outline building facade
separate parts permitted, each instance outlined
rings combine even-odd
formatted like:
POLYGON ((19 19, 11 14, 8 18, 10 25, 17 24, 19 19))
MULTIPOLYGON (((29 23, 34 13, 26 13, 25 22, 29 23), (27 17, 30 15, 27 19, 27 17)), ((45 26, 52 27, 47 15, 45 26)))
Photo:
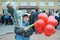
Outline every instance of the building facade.
POLYGON ((2 9, 4 9, 9 2, 13 4, 12 5, 15 7, 24 6, 38 6, 40 10, 41 9, 54 9, 55 10, 60 9, 60 0, 0 0, 0 11, 2 14, 2 9))

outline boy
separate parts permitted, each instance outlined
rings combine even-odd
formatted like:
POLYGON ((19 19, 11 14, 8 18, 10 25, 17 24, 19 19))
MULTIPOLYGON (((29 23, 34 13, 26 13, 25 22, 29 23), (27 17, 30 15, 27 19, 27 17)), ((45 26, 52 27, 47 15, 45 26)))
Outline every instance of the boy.
MULTIPOLYGON (((23 16, 22 25, 24 29, 25 30, 29 30, 29 26, 28 28, 29 24, 29 18, 28 14, 24 14, 23 16)), ((30 37, 25 37, 24 36, 24 39, 22 35, 16 35, 16 40, 30 40, 30 37)))

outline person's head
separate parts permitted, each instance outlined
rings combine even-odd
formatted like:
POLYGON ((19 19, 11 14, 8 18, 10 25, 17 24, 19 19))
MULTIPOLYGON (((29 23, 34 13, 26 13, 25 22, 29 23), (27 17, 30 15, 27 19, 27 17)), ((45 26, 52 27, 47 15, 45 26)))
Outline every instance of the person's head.
POLYGON ((24 16, 23 14, 23 19, 26 23, 29 19, 29 16, 26 14, 24 16))
POLYGON ((42 13, 46 13, 47 12, 43 10, 42 13))
POLYGON ((11 2, 10 4, 9 2, 7 5, 7 8, 11 8, 12 6, 11 2))
POLYGON ((36 9, 36 12, 38 12, 38 9, 36 9))
POLYGON ((57 13, 58 13, 58 11, 54 12, 57 13))

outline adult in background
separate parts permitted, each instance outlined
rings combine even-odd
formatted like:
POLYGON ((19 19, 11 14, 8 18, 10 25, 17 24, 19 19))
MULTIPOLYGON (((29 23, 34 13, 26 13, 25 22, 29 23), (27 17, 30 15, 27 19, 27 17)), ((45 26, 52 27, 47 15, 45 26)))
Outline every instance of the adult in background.
POLYGON ((6 25, 10 24, 9 23, 9 15, 7 14, 5 15, 3 16, 5 17, 3 17, 6 25))
POLYGON ((48 16, 52 15, 52 12, 50 10, 48 13, 48 16))
POLYGON ((17 25, 18 25, 18 22, 17 19, 18 21, 17 16, 18 16, 17 13, 16 7, 12 7, 14 6, 10 3, 7 4, 7 9, 8 13, 10 13, 12 17, 13 23, 17 25))
POLYGON ((9 12, 8 16, 9 16, 8 22, 9 20, 9 25, 13 25, 13 21, 11 16, 9 12))
POLYGON ((14 17, 14 10, 10 2, 7 6, 7 11, 12 15, 10 16, 14 17))
MULTIPOLYGON (((57 18, 58 24, 59 26, 59 12, 57 10, 54 15, 55 17, 56 20, 57 18)), ((55 28, 57 29, 57 25, 55 28)))
MULTIPOLYGON (((41 13, 37 11, 39 10, 37 9, 36 8, 35 12, 32 13, 30 17, 31 22, 30 20, 31 24, 32 24, 36 21, 38 20, 38 15, 41 13)), ((35 28, 33 27, 34 32, 35 30, 35 28)))
POLYGON ((1 23, 4 24, 4 15, 5 17, 4 13, 1 17, 1 23))
POLYGON ((46 13, 45 9, 44 11, 43 9, 42 13, 46 13))
POLYGON ((59 12, 59 24, 60 22, 60 10, 59 12))

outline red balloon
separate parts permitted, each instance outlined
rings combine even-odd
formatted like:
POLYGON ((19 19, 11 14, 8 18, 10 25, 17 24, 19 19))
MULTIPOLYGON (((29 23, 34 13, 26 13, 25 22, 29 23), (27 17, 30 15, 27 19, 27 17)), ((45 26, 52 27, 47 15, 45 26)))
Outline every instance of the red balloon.
POLYGON ((51 15, 47 18, 51 19, 49 18, 53 19, 51 18, 55 19, 55 17, 51 15))
POLYGON ((54 26, 54 27, 57 26, 58 22, 53 16, 49 16, 47 23, 48 24, 50 24, 54 26))
POLYGON ((55 34, 56 30, 55 28, 53 31, 53 34, 55 34))
POLYGON ((45 36, 49 37, 53 34, 50 33, 50 34, 45 33, 45 36))
POLYGON ((43 32, 43 28, 40 28, 36 29, 36 30, 38 34, 42 34, 43 32))
POLYGON ((38 34, 42 34, 43 32, 43 30, 45 26, 45 24, 43 20, 37 20, 34 24, 34 26, 36 30, 38 33, 38 34))
POLYGON ((44 20, 45 24, 47 23, 48 18, 47 14, 43 13, 45 14, 40 14, 38 15, 38 19, 40 19, 44 20))
POLYGON ((42 28, 46 25, 45 24, 43 20, 38 20, 34 23, 34 27, 37 28, 42 28))
POLYGON ((46 25, 45 29, 44 30, 44 34, 49 37, 50 36, 56 32, 54 30, 56 29, 51 25, 46 25))
POLYGON ((38 23, 37 25, 37 20, 34 24, 34 26, 36 29, 39 28, 38 23))

